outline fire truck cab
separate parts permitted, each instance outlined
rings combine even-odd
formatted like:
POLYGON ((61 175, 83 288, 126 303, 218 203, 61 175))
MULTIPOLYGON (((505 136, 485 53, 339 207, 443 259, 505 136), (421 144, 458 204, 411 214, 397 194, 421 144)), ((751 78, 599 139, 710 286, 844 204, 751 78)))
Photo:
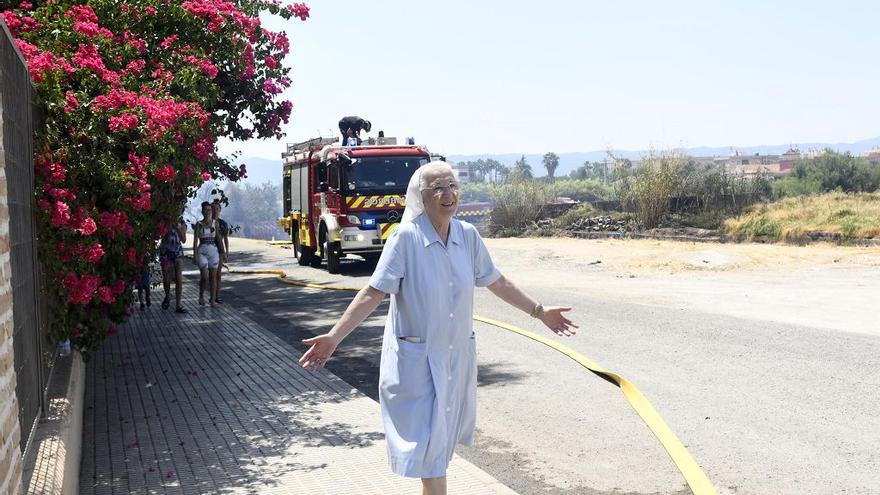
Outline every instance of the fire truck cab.
POLYGON ((326 262, 329 273, 339 273, 341 259, 348 254, 356 254, 363 257, 378 256, 391 232, 398 226, 405 204, 405 195, 409 180, 417 168, 431 160, 431 154, 424 146, 396 144, 396 138, 371 139, 358 146, 340 146, 337 138, 316 138, 305 142, 289 145, 287 152, 283 154, 283 195, 284 207, 288 215, 279 221, 290 235, 295 255, 300 265, 319 267, 326 262))

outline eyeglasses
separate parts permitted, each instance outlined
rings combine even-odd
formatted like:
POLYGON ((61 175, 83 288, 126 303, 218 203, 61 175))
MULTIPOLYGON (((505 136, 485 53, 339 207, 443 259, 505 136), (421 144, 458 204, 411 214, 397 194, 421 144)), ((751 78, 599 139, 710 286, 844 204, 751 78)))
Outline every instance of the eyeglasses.
POLYGON ((432 194, 437 197, 441 196, 448 191, 455 194, 459 193, 459 184, 451 180, 447 186, 437 185, 420 189, 423 191, 431 191, 432 194))

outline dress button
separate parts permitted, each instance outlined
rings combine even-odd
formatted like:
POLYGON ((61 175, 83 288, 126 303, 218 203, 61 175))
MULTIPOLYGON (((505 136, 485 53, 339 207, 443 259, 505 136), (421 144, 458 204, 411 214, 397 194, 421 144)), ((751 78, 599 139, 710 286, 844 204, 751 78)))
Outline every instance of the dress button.
POLYGON ((453 345, 450 345, 449 348, 451 351, 453 349, 453 345))
POLYGON ((454 318, 454 314, 452 313, 450 313, 449 316, 450 319, 454 318))
POLYGON ((448 380, 451 381, 452 380, 452 376, 448 376, 448 380))
POLYGON ((447 412, 450 412, 451 410, 450 406, 449 408, 448 406, 446 409, 447 412))
POLYGON ((449 286, 452 287, 453 287, 454 283, 453 285, 453 282, 449 282, 449 286))

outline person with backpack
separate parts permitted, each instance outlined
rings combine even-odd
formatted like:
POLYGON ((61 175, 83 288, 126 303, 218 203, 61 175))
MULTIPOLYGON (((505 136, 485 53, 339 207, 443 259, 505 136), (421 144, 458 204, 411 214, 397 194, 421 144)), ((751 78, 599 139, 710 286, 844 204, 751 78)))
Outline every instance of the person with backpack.
POLYGON ((199 305, 205 306, 204 292, 207 287, 209 291, 209 300, 212 307, 216 304, 216 274, 220 261, 219 246, 221 242, 219 224, 213 217, 213 209, 211 203, 206 201, 201 204, 203 219, 195 224, 194 233, 193 256, 194 261, 200 270, 199 305))
POLYGON ((228 263, 229 243, 228 237, 229 231, 229 224, 224 220, 220 216, 222 209, 221 204, 219 200, 214 200, 212 204, 213 216, 218 224, 220 237, 220 241, 218 245, 218 250, 220 254, 220 264, 217 270, 215 284, 217 295, 215 302, 219 304, 223 302, 219 297, 222 268, 228 263))
POLYGON ((181 299, 182 295, 183 245, 186 241, 187 228, 183 218, 179 217, 176 222, 168 222, 166 226, 167 232, 162 236, 159 247, 159 254, 163 277, 163 284, 165 296, 161 305, 162 309, 168 309, 170 305, 170 286, 173 278, 175 286, 176 313, 184 313, 188 312, 182 307, 181 299))

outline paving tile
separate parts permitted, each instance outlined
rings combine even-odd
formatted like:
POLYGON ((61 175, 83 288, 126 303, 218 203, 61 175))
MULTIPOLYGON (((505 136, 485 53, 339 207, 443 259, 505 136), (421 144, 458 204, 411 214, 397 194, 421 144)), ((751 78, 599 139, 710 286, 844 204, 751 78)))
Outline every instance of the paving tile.
MULTIPOLYGON (((144 312, 137 311, 87 364, 86 394, 80 491, 82 495, 223 493, 228 494, 407 494, 420 492, 420 481, 394 476, 387 467, 378 404, 326 370, 312 374, 295 365, 295 352, 290 346, 227 306, 212 308, 196 306, 195 285, 188 279, 183 301, 190 313, 182 316, 155 305, 144 312)), ((450 494, 511 494, 515 493, 463 459, 455 456, 450 467, 450 494)))

